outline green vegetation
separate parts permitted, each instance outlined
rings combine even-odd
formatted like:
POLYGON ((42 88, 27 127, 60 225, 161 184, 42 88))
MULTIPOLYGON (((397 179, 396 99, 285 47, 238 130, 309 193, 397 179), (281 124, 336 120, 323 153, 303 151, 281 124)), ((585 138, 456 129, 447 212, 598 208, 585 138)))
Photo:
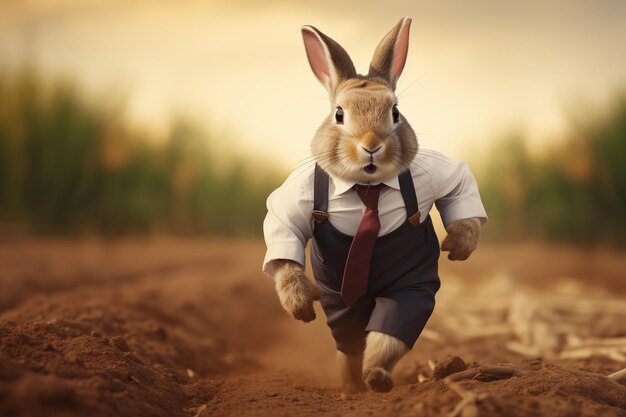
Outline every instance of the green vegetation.
POLYGON ((479 177, 482 196, 490 217, 490 224, 485 230, 485 236, 498 240, 515 240, 531 238, 539 238, 577 243, 603 243, 626 244, 626 95, 619 95, 605 114, 588 116, 584 122, 574 124, 569 134, 538 156, 530 154, 523 135, 514 134, 498 142, 491 150, 479 177))
MULTIPOLYGON (((260 234, 266 198, 285 175, 254 168, 250 161, 232 160, 224 170, 223 154, 215 150, 215 137, 195 124, 180 118, 173 122, 165 139, 133 130, 110 105, 90 101, 71 83, 59 81, 48 83, 32 72, 27 71, 16 77, 0 76, 0 233, 14 229, 37 233, 91 233, 114 234, 151 232, 186 233, 260 234)), ((546 239, 582 243, 626 243, 626 94, 617 98, 607 113, 594 116, 572 128, 570 133, 537 155, 530 152, 522 134, 513 134, 494 143, 485 162, 475 166, 482 196, 491 219, 484 236, 494 240, 546 239)))
POLYGON ((146 232, 243 234, 260 234, 266 197, 277 184, 279 176, 266 172, 257 173, 246 161, 232 161, 227 169, 216 169, 216 156, 211 147, 212 137, 192 123, 182 120, 174 121, 166 139, 152 137, 132 130, 111 107, 89 101, 70 83, 59 81, 48 83, 31 71, 16 77, 0 77, 0 223, 4 229, 16 229, 39 233, 96 233, 111 234, 146 232))

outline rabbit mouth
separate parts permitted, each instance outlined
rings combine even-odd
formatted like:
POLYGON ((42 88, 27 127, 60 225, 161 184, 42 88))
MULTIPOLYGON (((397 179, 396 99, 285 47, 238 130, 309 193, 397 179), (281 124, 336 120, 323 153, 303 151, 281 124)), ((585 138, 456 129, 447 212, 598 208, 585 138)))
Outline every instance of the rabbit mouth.
POLYGON ((362 169, 368 174, 373 174, 376 172, 377 168, 377 166, 371 163, 369 164, 362 169))

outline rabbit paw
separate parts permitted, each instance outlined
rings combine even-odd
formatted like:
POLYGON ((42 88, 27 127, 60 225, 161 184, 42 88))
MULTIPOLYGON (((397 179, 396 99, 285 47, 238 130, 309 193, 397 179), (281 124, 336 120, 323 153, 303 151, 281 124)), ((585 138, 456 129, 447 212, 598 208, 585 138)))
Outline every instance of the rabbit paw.
POLYGON ((301 268, 286 268, 277 275, 276 280, 276 290, 281 304, 286 311, 296 319, 305 322, 310 322, 316 318, 316 314, 313 305, 314 301, 319 299, 319 293, 314 285, 304 274, 301 268))
POLYGON ((479 218, 464 219, 456 220, 446 228, 448 233, 441 246, 442 251, 449 252, 448 259, 453 260, 466 260, 475 249, 476 249, 481 228, 481 224, 479 218))
POLYGON ((388 392, 392 390, 394 386, 393 380, 390 372, 386 370, 381 367, 374 367, 364 372, 363 378, 365 382, 370 389, 375 392, 384 393, 388 392))

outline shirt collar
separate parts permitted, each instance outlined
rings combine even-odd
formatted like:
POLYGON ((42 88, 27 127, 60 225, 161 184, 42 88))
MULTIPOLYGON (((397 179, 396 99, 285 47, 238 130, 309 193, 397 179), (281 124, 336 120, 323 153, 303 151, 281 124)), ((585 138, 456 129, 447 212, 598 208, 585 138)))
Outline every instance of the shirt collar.
MULTIPOLYGON (((334 176, 329 174, 330 177, 333 182, 334 186, 334 191, 333 195, 337 196, 344 193, 349 190, 355 185, 357 184, 356 182, 347 180, 340 178, 334 176)), ((381 182, 392 189, 400 190, 400 187, 398 178, 397 176, 387 180, 381 182)), ((377 183, 372 185, 379 184, 377 183)))

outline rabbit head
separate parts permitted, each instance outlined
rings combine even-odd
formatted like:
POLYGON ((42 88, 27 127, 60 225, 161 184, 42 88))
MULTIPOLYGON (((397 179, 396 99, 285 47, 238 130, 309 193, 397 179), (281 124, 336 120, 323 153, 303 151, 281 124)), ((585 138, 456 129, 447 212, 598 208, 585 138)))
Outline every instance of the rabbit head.
POLYGON ((331 111, 318 129, 311 146, 312 152, 318 164, 325 170, 336 177, 360 183, 379 182, 396 176, 410 165, 418 149, 417 139, 413 130, 399 110, 395 92, 396 84, 406 62, 411 18, 405 17, 383 38, 376 49, 367 75, 357 74, 354 66, 346 51, 336 42, 312 26, 302 26, 302 33, 309 63, 315 75, 328 91, 331 111))

